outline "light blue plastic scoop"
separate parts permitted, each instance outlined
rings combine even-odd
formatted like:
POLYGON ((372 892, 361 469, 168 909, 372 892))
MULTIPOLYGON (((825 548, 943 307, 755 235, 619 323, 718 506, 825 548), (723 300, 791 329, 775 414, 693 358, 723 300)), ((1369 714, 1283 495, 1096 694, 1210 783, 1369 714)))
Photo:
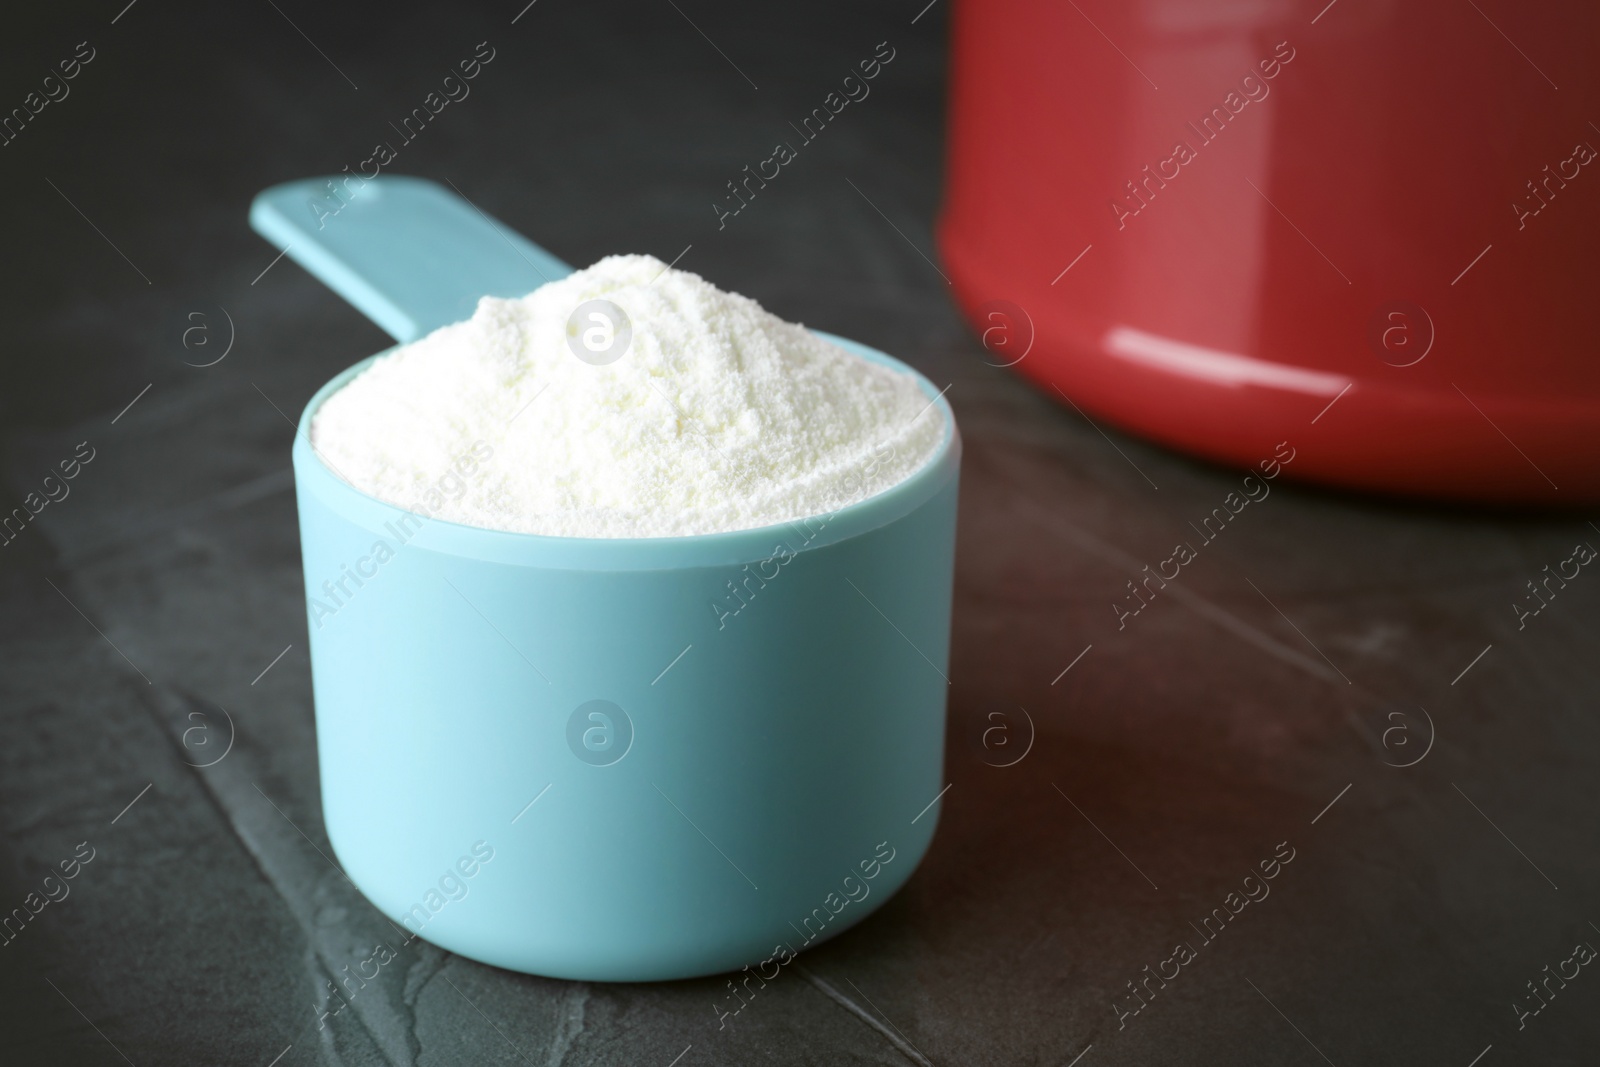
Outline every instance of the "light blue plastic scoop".
MULTIPOLYGON (((928 847, 939 818, 960 441, 948 403, 916 375, 947 435, 935 457, 891 490, 835 512, 773 527, 693 537, 606 540, 536 536, 462 526, 380 502, 339 479, 309 447, 310 418, 325 399, 365 368, 369 358, 333 378, 306 405, 293 448, 306 589, 324 815, 329 838, 352 882, 407 932, 484 963, 561 978, 624 981, 682 978, 750 966, 769 980, 792 955, 855 924, 902 886, 928 847)), ((439 185, 413 178, 384 177, 357 185, 342 178, 292 182, 260 193, 251 210, 252 227, 403 343, 470 315, 482 295, 519 296, 573 269, 439 185)), ((863 345, 822 334, 860 357, 914 374, 906 365, 863 345)), ((441 478, 470 479, 488 457, 466 454, 441 478)), ((723 1023, 745 1004, 731 996, 706 1019, 723 1023)))

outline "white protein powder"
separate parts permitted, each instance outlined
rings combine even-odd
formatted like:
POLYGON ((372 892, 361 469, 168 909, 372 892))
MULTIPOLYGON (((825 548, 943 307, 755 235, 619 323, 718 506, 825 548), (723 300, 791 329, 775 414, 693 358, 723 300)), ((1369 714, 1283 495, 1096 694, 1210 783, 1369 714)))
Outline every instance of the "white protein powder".
POLYGON ((470 320, 447 326, 378 360, 322 404, 311 425, 312 444, 329 466, 355 487, 388 503, 461 524, 535 534, 599 538, 680 536, 755 528, 831 512, 896 485, 922 466, 944 440, 944 416, 911 375, 861 359, 765 311, 755 302, 648 256, 614 256, 519 299, 483 298, 470 320))

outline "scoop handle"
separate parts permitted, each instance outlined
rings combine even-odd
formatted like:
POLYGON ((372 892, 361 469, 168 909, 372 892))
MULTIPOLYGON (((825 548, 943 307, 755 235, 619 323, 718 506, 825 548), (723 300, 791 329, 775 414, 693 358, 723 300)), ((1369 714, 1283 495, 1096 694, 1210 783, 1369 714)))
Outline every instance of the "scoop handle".
POLYGON ((493 218, 459 195, 431 181, 407 176, 382 176, 369 180, 344 176, 304 179, 271 187, 255 196, 249 216, 252 228, 400 342, 410 342, 443 325, 469 318, 481 296, 517 297, 574 272, 574 268, 493 218))

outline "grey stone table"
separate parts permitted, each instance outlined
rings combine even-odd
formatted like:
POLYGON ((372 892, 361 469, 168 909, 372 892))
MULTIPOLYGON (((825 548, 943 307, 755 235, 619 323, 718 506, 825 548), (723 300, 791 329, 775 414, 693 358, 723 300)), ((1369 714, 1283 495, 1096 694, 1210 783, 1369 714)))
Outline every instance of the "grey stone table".
POLYGON ((20 103, 59 62, 79 57, 78 77, 0 150, 5 230, 4 509, 21 504, 64 461, 77 475, 0 549, 4 665, 0 754, 0 915, 25 910, 0 939, 0 1059, 9 1064, 899 1064, 1580 1064, 1600 1061, 1600 976, 1573 960, 1575 944, 1600 944, 1595 791, 1597 578, 1579 578, 1521 631, 1510 607, 1528 580, 1600 534, 1582 517, 1448 511, 1324 494, 1278 482, 1122 631, 1109 607, 1132 577, 1239 484, 1240 477, 1098 429, 983 360, 928 256, 939 188, 944 5, 805 5, 508 3, 405 13, 284 1, 234 6, 113 1, 6 13, 4 107, 20 103), (777 313, 899 353, 949 389, 966 439, 945 793, 934 847, 905 890, 866 923, 798 960, 720 1028, 724 978, 640 986, 565 983, 499 971, 414 943, 336 1017, 318 1020, 325 984, 391 934, 331 861, 320 815, 287 420, 331 374, 386 344, 378 331, 245 228, 248 199, 268 183, 360 166, 380 140, 401 144, 389 169, 454 182, 465 194, 575 264, 618 251, 650 252, 756 297, 777 313), (855 63, 887 39, 897 54, 872 91, 735 217, 719 220, 711 204, 855 63), (405 142, 391 128, 483 41, 494 53, 470 90, 405 142))

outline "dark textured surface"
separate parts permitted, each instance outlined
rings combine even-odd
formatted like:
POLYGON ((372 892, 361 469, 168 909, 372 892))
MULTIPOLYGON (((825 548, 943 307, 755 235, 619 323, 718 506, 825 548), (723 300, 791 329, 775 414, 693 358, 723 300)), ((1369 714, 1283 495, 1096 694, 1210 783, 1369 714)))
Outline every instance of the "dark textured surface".
POLYGON ((802 6, 539 4, 405 14, 348 7, 172 5, 113 3, 8 15, 0 47, 7 108, 86 37, 97 57, 0 157, 7 236, 4 505, 11 508, 82 441, 96 451, 71 488, 3 549, 0 910, 16 907, 83 841, 95 857, 0 953, 0 1059, 7 1063, 486 1064, 906 1063, 1103 1064, 1461 1064, 1592 1064, 1600 1055, 1600 978, 1586 968, 1519 1032, 1513 1001, 1583 940, 1599 944, 1594 640, 1600 579, 1580 577, 1520 633, 1510 607, 1527 581, 1598 533, 1582 516, 1531 517, 1428 510, 1302 491, 1280 481, 1121 633, 1108 606, 1240 478, 1098 430, 985 362, 926 259, 939 182, 944 8, 909 4, 802 6), (268 183, 354 166, 453 64, 486 38, 497 51, 472 91, 402 152, 394 170, 443 179, 573 264, 618 251, 652 252, 749 294, 780 314, 887 349, 947 384, 966 439, 945 799, 934 848, 905 891, 866 923, 803 958, 719 1032, 720 979, 642 986, 572 984, 501 972, 417 943, 323 1030, 313 1008, 328 974, 369 954, 388 926, 331 865, 321 824, 286 420, 326 378, 386 344, 378 330, 285 260, 246 229, 248 199, 268 183), (886 37, 898 51, 872 92, 720 233, 710 205, 730 179, 886 37), (1117 1020, 1130 982, 1157 963, 1284 841, 1294 860, 1137 1015, 1117 1020), (211 348, 184 348, 184 330, 208 326, 211 348))

